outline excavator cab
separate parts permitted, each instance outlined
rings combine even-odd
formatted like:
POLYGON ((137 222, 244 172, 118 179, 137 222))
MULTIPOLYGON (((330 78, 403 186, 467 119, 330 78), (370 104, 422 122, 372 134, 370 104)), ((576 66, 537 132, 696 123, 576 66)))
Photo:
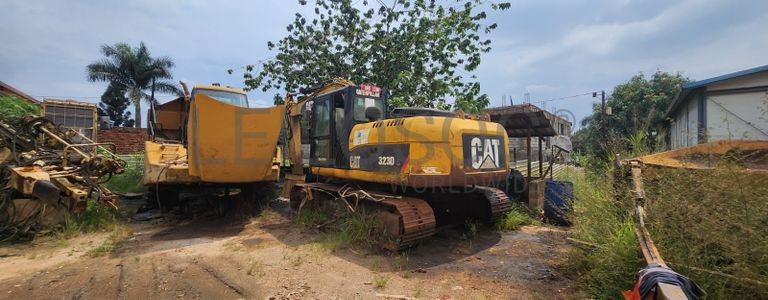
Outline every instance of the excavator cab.
POLYGON ((308 105, 311 109, 307 113, 310 117, 309 131, 310 141, 310 166, 349 169, 349 137, 353 127, 358 124, 378 121, 386 117, 387 106, 385 95, 381 92, 381 88, 367 85, 349 86, 319 96, 308 105))

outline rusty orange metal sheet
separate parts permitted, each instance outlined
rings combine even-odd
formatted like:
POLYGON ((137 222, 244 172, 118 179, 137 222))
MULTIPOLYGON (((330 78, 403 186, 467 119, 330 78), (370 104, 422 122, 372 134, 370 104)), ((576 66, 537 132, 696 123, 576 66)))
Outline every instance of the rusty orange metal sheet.
POLYGON ((197 94, 191 104, 188 128, 189 135, 188 158, 190 175, 199 177, 205 182, 230 183, 257 182, 274 178, 272 165, 286 107, 282 105, 269 108, 248 108, 240 107, 221 102, 202 94, 197 94))

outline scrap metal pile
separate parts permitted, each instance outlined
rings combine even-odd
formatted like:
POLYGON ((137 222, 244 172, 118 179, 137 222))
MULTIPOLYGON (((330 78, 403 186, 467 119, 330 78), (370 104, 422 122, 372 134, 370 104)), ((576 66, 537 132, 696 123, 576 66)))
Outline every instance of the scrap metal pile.
POLYGON ((62 223, 68 216, 85 211, 91 198, 98 203, 116 208, 115 202, 116 198, 111 191, 101 185, 107 181, 115 174, 124 172, 125 162, 104 149, 108 145, 115 149, 113 144, 96 143, 74 131, 56 125, 44 118, 29 115, 21 118, 7 119, 0 116, 0 241, 29 236, 44 226, 62 223))

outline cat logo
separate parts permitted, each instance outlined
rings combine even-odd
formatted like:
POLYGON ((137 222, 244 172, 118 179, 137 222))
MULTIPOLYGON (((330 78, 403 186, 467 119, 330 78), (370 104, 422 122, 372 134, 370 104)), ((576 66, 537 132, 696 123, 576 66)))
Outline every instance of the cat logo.
POLYGON ((464 136, 464 146, 465 168, 470 168, 476 170, 493 170, 502 168, 504 165, 505 152, 502 139, 500 137, 492 136, 464 136))

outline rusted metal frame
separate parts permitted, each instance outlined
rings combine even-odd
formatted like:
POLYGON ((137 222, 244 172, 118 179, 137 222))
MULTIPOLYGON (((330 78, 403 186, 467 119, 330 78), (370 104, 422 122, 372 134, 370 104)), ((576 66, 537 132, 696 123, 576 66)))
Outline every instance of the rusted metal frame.
POLYGON ((555 155, 554 150, 555 147, 553 147, 553 154, 552 158, 549 163, 549 165, 547 169, 544 173, 545 174, 550 173, 550 177, 554 179, 553 176, 553 167, 555 159, 561 155, 562 149, 558 147, 558 151, 555 155))
POLYGON ((64 149, 62 155, 62 167, 66 168, 67 166, 69 151, 70 149, 73 150, 82 156, 89 159, 93 157, 81 151, 76 147, 87 147, 108 146, 112 146, 115 151, 117 146, 113 143, 109 142, 110 143, 96 143, 74 144, 67 144, 64 149))

